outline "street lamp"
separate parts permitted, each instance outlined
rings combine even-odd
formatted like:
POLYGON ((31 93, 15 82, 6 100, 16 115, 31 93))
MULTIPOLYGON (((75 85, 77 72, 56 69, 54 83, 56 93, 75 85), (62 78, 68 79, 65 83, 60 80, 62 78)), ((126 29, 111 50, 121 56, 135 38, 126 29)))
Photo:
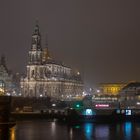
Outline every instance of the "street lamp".
POLYGON ((100 90, 99 89, 96 90, 98 94, 99 92, 100 94, 100 90))
POLYGON ((40 93, 40 97, 43 97, 42 93, 41 95, 40 93))
POLYGON ((52 107, 55 107, 56 105, 57 104, 52 104, 52 107))

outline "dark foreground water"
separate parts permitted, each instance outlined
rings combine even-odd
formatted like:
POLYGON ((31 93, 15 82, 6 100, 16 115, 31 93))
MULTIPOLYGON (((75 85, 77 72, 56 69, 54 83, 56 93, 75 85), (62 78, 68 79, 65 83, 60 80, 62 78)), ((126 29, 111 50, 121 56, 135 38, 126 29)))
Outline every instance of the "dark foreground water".
POLYGON ((0 140, 133 140, 140 140, 140 123, 135 123, 129 122, 109 124, 90 123, 86 123, 70 125, 54 121, 47 121, 35 120, 33 121, 25 121, 17 122, 16 126, 10 129, 5 128, 0 130, 0 140))

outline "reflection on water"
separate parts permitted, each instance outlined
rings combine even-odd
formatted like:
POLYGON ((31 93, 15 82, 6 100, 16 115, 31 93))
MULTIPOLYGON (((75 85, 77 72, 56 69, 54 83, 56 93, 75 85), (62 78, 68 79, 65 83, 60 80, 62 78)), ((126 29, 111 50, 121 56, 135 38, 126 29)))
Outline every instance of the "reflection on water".
POLYGON ((125 136, 127 140, 131 140, 132 130, 132 123, 130 122, 125 122, 124 124, 124 128, 125 136))
POLYGON ((85 123, 84 126, 84 132, 87 140, 92 140, 93 138, 92 139, 93 135, 92 137, 93 133, 93 124, 91 123, 85 123))
POLYGON ((56 128, 56 122, 55 121, 51 123, 51 127, 52 135, 56 135, 55 134, 56 129, 55 131, 56 128))
POLYGON ((16 140, 15 133, 15 127, 14 127, 10 129, 10 134, 11 132, 10 139, 11 140, 16 140))
POLYGON ((62 123, 58 123, 57 121, 32 121, 28 122, 18 122, 16 126, 12 128, 11 129, 7 128, 0 129, 0 140, 46 140, 44 139, 51 140, 115 140, 129 140, 133 139, 135 140, 140 139, 140 123, 135 123, 129 122, 113 124, 107 124, 87 123, 73 125, 70 125, 62 123))
POLYGON ((80 128, 80 125, 75 125, 74 127, 78 129, 80 128))
POLYGON ((107 125, 98 125, 100 126, 96 126, 95 133, 96 138, 101 139, 105 139, 103 140, 108 139, 109 135, 109 126, 107 125))
POLYGON ((7 127, 3 127, 5 128, 1 128, 0 131, 0 140, 16 140, 15 133, 15 129, 16 131, 15 127, 11 128, 11 129, 7 127))
POLYGON ((73 129, 71 127, 69 133, 70 140, 74 139, 73 138, 73 129))

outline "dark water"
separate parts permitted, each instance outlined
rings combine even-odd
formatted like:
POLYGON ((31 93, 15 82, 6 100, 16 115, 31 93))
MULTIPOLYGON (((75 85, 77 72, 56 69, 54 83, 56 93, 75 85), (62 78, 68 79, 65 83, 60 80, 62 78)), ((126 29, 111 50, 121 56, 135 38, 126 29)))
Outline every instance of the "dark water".
POLYGON ((10 129, 6 128, 0 130, 0 136, 1 140, 133 140, 140 140, 140 123, 136 123, 128 122, 120 123, 108 124, 86 123, 71 125, 69 125, 62 123, 54 121, 20 121, 22 122, 17 122, 16 126, 10 129))

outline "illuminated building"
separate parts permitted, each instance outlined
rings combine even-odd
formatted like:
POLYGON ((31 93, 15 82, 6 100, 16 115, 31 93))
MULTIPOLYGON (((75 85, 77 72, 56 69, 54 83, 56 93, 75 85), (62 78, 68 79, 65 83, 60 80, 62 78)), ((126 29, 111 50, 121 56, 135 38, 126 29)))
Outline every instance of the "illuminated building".
POLYGON ((95 107, 100 107, 100 103, 102 107, 102 104, 103 106, 104 107, 108 107, 104 105, 105 104, 110 105, 108 106, 110 109, 111 108, 115 108, 119 106, 119 102, 118 104, 119 98, 119 93, 121 90, 126 84, 122 83, 103 83, 101 84, 100 84, 98 89, 92 99, 95 106, 95 107), (99 106, 98 105, 99 103, 99 106))
POLYGON ((5 95, 5 82, 4 84, 3 80, 0 80, 0 95, 5 95))
POLYGON ((107 104, 105 103, 109 104, 110 109, 111 108, 114 108, 118 106, 119 94, 119 93, 121 90, 126 84, 122 83, 102 83, 101 85, 100 83, 98 90, 95 92, 97 92, 93 97, 92 99, 94 103, 95 107, 97 107, 96 104, 107 104))
POLYGON ((76 96, 82 95, 83 89, 83 85, 80 74, 78 73, 74 73, 73 70, 62 63, 55 60, 50 57, 49 52, 47 46, 46 48, 42 48, 41 41, 41 37, 39 27, 40 26, 36 25, 35 28, 34 32, 32 36, 32 41, 31 48, 29 52, 29 61, 28 61, 26 77, 25 78, 21 78, 21 83, 20 81, 21 87, 21 92, 23 96, 36 97, 47 97, 45 96, 56 98, 61 98, 65 99, 68 98, 72 98, 76 96))
POLYGON ((0 95, 5 95, 3 94, 11 93, 12 89, 12 75, 8 69, 6 65, 5 58, 6 57, 2 56, 0 62, 0 95))
POLYGON ((131 82, 127 84, 120 92, 120 99, 121 107, 130 108, 140 108, 140 82, 131 82))
POLYGON ((121 90, 126 84, 122 83, 103 83, 99 85, 100 93, 106 95, 118 95, 121 90))

